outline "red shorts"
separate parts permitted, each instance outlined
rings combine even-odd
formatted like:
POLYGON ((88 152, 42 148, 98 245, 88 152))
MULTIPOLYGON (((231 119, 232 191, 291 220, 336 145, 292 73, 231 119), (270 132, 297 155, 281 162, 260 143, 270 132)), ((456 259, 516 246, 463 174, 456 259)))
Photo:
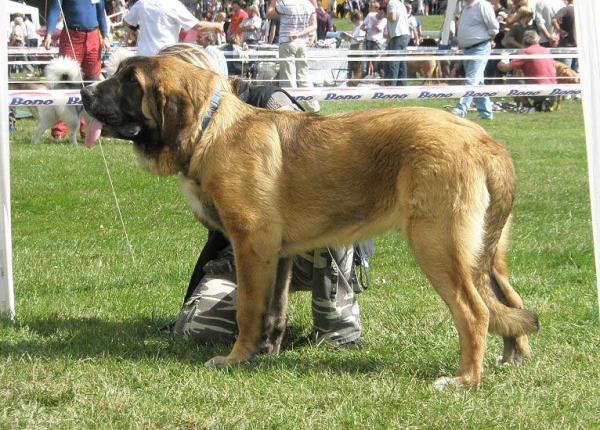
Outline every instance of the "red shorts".
POLYGON ((97 29, 90 31, 80 31, 71 29, 67 30, 66 28, 62 30, 59 45, 59 55, 70 57, 76 59, 81 65, 84 77, 98 77, 101 72, 101 47, 99 30, 97 29))

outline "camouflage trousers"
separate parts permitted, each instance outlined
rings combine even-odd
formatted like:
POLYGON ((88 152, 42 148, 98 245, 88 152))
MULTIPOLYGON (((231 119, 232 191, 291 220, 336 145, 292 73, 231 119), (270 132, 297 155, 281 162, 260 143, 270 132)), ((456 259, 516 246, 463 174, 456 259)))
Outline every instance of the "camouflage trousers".
MULTIPOLYGON (((313 337, 315 341, 329 343, 338 346, 358 340, 361 332, 359 310, 353 280, 354 264, 354 247, 341 248, 322 248, 296 256, 294 260, 290 291, 304 290, 312 292, 313 337)), ((220 253, 219 258, 210 261, 204 267, 205 275, 184 305, 172 329, 172 333, 177 337, 202 343, 214 341, 234 341, 238 332, 236 320, 236 292, 235 265, 230 246, 220 253)))

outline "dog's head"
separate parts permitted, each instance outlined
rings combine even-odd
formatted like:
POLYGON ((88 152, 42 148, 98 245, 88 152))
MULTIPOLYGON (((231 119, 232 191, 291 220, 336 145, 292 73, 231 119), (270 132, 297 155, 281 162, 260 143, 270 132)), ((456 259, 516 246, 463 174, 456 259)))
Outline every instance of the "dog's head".
POLYGON ((153 57, 134 57, 124 60, 111 78, 82 90, 82 102, 87 112, 103 126, 103 135, 110 136, 133 141, 137 153, 145 168, 161 175, 169 175, 177 173, 186 167, 195 142, 202 132, 200 125, 205 114, 210 111, 210 100, 215 90, 221 86, 218 74, 202 70, 171 56, 157 56, 153 57))

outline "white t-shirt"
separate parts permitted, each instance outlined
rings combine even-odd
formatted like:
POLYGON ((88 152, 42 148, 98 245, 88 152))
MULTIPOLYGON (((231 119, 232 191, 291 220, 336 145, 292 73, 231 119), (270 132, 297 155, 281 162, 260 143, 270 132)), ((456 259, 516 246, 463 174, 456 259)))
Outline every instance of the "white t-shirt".
POLYGON ((162 48, 177 43, 179 39, 179 33, 182 28, 187 31, 193 27, 198 23, 198 19, 190 12, 185 7, 179 0, 138 0, 123 19, 132 26, 140 25, 140 33, 138 37, 138 55, 154 55, 162 48))
POLYGON ((383 18, 380 20, 377 19, 377 12, 370 12, 365 19, 366 27, 366 39, 370 41, 379 42, 383 42, 384 38, 384 32, 387 26, 387 19, 383 18))
POLYGON ((352 35, 354 39, 351 40, 350 43, 351 46, 356 45, 360 45, 363 43, 366 33, 365 31, 361 29, 361 25, 355 25, 353 29, 353 31, 352 35))
POLYGON ((254 25, 254 29, 252 30, 243 31, 242 39, 244 42, 249 41, 253 41, 258 42, 260 38, 260 34, 262 21, 260 17, 256 15, 253 17, 249 17, 243 20, 240 24, 240 26, 244 26, 252 24, 254 25))

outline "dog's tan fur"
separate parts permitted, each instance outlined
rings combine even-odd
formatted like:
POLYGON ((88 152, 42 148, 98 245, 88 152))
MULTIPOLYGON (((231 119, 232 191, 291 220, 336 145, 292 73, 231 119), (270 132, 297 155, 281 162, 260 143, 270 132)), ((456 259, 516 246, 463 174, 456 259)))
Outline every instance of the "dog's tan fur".
MULTIPOLYGON (((565 64, 559 61, 554 60, 555 65, 557 81, 558 83, 567 84, 576 84, 580 83, 580 79, 576 72, 571 68, 565 64)), ((562 95, 556 96, 556 102, 551 110, 561 110, 562 104, 562 95)))
POLYGON ((424 79, 423 84, 426 85, 434 85, 434 80, 439 80, 441 76, 440 68, 437 61, 433 60, 412 60, 407 62, 408 75, 417 74, 424 79))
POLYGON ((289 276, 289 255, 320 246, 350 244, 395 228, 404 234, 421 268, 449 307, 460 339, 460 365, 456 377, 443 379, 439 385, 475 387, 480 383, 487 330, 505 337, 503 361, 515 361, 530 354, 526 335, 537 330, 537 316, 523 308, 519 295, 510 287, 505 262, 508 224, 515 191, 515 173, 508 151, 476 124, 439 110, 422 108, 393 108, 346 113, 329 117, 300 112, 273 112, 246 105, 229 92, 226 80, 173 58, 162 56, 126 60, 114 77, 82 92, 84 105, 91 115, 109 124, 113 129, 139 127, 140 131, 132 140, 143 167, 159 175, 180 174, 182 190, 197 217, 208 227, 226 232, 235 251, 238 286, 237 318, 240 334, 229 356, 210 359, 207 365, 233 364, 249 360, 264 346, 277 353, 285 326, 287 280, 289 276), (204 131, 199 124, 210 110, 210 99, 219 87, 222 96, 204 131))

